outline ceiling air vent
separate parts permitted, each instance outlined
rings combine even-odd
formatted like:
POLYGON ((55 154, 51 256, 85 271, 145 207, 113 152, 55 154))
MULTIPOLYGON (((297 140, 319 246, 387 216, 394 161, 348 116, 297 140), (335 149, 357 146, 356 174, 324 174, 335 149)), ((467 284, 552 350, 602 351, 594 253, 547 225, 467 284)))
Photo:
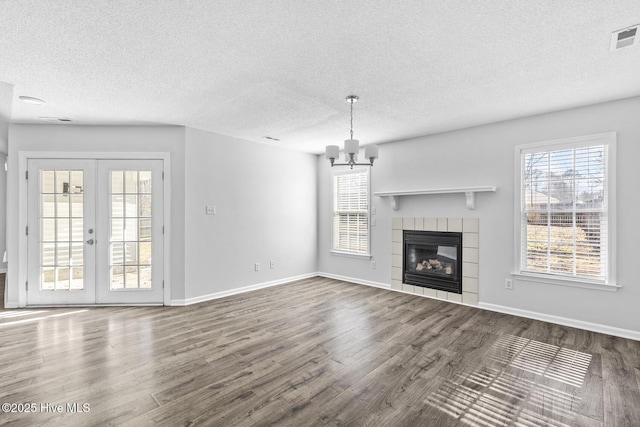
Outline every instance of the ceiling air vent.
POLYGON ((634 45, 639 44, 640 38, 638 34, 638 25, 637 25, 620 30, 612 32, 611 47, 611 51, 613 51, 634 45))
POLYGON ((68 118, 54 117, 38 117, 42 120, 55 123, 70 123, 73 121, 72 120, 68 118))

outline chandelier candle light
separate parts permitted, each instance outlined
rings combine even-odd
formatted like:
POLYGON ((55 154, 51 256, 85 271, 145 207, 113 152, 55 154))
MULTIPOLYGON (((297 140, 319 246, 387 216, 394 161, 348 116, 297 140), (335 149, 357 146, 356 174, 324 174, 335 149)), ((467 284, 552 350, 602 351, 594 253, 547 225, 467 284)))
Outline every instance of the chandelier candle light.
POLYGON ((335 159, 339 158, 339 146, 335 145, 330 145, 326 146, 326 157, 330 162, 332 167, 335 166, 350 166, 351 170, 355 166, 373 166, 374 160, 378 158, 378 149, 377 145, 370 144, 365 146, 365 156, 369 161, 371 163, 357 163, 357 158, 359 150, 359 141, 353 138, 353 104, 360 98, 355 95, 350 95, 345 98, 350 104, 350 116, 351 120, 350 125, 350 139, 344 141, 345 163, 335 163, 335 159))

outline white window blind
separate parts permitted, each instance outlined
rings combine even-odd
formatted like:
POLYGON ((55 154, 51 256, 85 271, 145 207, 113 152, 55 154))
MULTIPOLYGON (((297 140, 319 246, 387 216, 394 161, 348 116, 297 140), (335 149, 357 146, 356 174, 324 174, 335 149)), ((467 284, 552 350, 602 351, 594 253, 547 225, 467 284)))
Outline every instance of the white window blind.
POLYGON ((369 197, 368 170, 355 170, 344 173, 336 173, 333 177, 333 249, 339 251, 363 254, 368 254, 369 228, 368 216, 369 197))
POLYGON ((583 142, 574 142, 570 144, 537 145, 521 149, 520 248, 520 271, 526 273, 537 273, 602 282, 607 282, 609 269, 609 167, 608 142, 601 140, 588 139, 583 142))

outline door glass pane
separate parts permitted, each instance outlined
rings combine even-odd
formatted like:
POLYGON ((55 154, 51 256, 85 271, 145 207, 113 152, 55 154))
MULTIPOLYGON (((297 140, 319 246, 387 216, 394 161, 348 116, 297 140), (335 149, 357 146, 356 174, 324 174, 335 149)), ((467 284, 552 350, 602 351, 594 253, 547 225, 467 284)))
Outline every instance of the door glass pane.
POLYGON ((51 267, 49 268, 41 268, 41 290, 55 290, 55 269, 51 267))
POLYGON ((48 218, 41 220, 41 240, 44 242, 50 242, 55 241, 55 220, 48 218))
POLYGON ((140 219, 139 222, 139 232, 138 236, 140 241, 150 242, 151 240, 151 232, 152 234, 151 225, 151 219, 140 219))
POLYGON ((84 269, 81 267, 73 267, 72 269, 71 267, 71 272, 70 289, 83 289, 84 285, 84 269))
POLYGON ((152 288, 152 269, 151 265, 152 253, 152 197, 151 193, 152 183, 152 171, 110 171, 111 190, 109 212, 110 230, 110 290, 122 291, 152 288))
POLYGON ((124 241, 124 220, 117 218, 111 218, 111 231, 110 240, 111 242, 118 241, 124 241))
POLYGON ((123 217, 124 215, 124 196, 121 194, 117 195, 113 195, 111 198, 111 217, 123 217))
POLYGON ((151 215, 151 196, 149 195, 140 195, 139 198, 139 216, 142 217, 150 217, 151 215))
POLYGON ((83 224, 84 223, 83 218, 75 218, 70 222, 72 223, 71 240, 74 241, 82 242, 83 240, 84 233, 83 224))
POLYGON ((140 288, 149 289, 152 287, 151 276, 151 266, 140 266, 139 269, 139 284, 140 288))
POLYGON ((56 194, 56 217, 69 217, 69 206, 70 202, 68 194, 56 194))
POLYGON ((69 290, 69 267, 56 267, 56 290, 69 290))
POLYGON ((82 217, 84 210, 83 212, 84 207, 83 205, 84 199, 83 201, 84 195, 82 194, 74 194, 70 196, 71 202, 71 216, 74 217, 82 217))
POLYGON ((41 193, 45 193, 49 194, 54 193, 55 183, 55 171, 50 170, 48 171, 41 171, 41 181, 40 183, 41 193))
MULTIPOLYGON (((46 217, 51 218, 55 217, 55 195, 51 194, 41 194, 40 200, 41 212, 40 210, 41 217, 46 217)), ((53 185, 51 187, 53 190, 53 185)))
POLYGON ((56 255, 55 248, 55 243, 41 243, 41 266, 55 266, 55 259, 56 255))
POLYGON ((73 171, 72 169, 71 174, 71 192, 74 193, 84 193, 83 171, 73 171))
POLYGON ((131 289, 136 289, 139 287, 138 284, 138 267, 136 266, 128 266, 125 270, 126 274, 125 275, 125 287, 131 289))
POLYGON ((151 243, 147 242, 141 242, 139 245, 139 261, 140 265, 145 265, 150 266, 151 264, 151 243))
POLYGON ((127 195, 125 201, 125 216, 129 218, 136 217, 137 217, 137 196, 135 195, 127 195))
POLYGON ((138 219, 136 218, 131 219, 129 216, 125 221, 124 236, 124 241, 138 241, 138 219))
POLYGON ((64 243, 60 243, 56 245, 57 259, 56 265, 61 266, 70 266, 69 249, 69 243, 65 242, 64 243))
POLYGON ((56 220, 57 226, 57 234, 56 241, 61 242, 69 242, 70 234, 70 218, 66 217, 67 218, 59 218, 56 220))
POLYGON ((126 265, 138 265, 138 248, 139 242, 125 242, 125 261, 126 265))
POLYGON ((84 245, 81 241, 80 243, 71 243, 70 265, 74 266, 74 267, 83 265, 84 251, 84 245))
POLYGON ((110 267, 110 290, 119 290, 124 288, 124 268, 121 266, 110 267))
POLYGON ((150 194, 151 192, 151 172, 149 171, 140 171, 139 174, 139 193, 146 193, 150 194))
POLYGON ((111 174, 111 190, 112 194, 122 194, 123 192, 123 171, 112 171, 111 174))
POLYGON ((55 194, 68 194, 70 187, 70 175, 68 170, 56 170, 55 173, 56 182, 55 183, 55 194))
POLYGON ((124 261, 124 242, 115 242, 110 244, 110 265, 114 265, 119 266, 123 265, 124 261))
POLYGON ((125 193, 130 194, 137 194, 138 180, 137 171, 124 171, 125 181, 125 193))
POLYGON ((40 289, 54 291, 80 289, 84 289, 83 203, 84 172, 80 170, 59 169, 61 170, 41 170, 39 179, 40 225, 40 289))

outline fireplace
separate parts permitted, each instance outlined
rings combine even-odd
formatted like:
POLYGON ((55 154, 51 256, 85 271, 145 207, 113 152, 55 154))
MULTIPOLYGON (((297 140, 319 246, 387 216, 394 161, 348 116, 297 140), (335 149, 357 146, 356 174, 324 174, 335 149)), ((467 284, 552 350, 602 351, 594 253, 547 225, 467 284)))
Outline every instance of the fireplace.
POLYGON ((406 284, 429 288, 455 293, 462 294, 462 232, 447 232, 403 230, 403 267, 402 282, 406 284))

